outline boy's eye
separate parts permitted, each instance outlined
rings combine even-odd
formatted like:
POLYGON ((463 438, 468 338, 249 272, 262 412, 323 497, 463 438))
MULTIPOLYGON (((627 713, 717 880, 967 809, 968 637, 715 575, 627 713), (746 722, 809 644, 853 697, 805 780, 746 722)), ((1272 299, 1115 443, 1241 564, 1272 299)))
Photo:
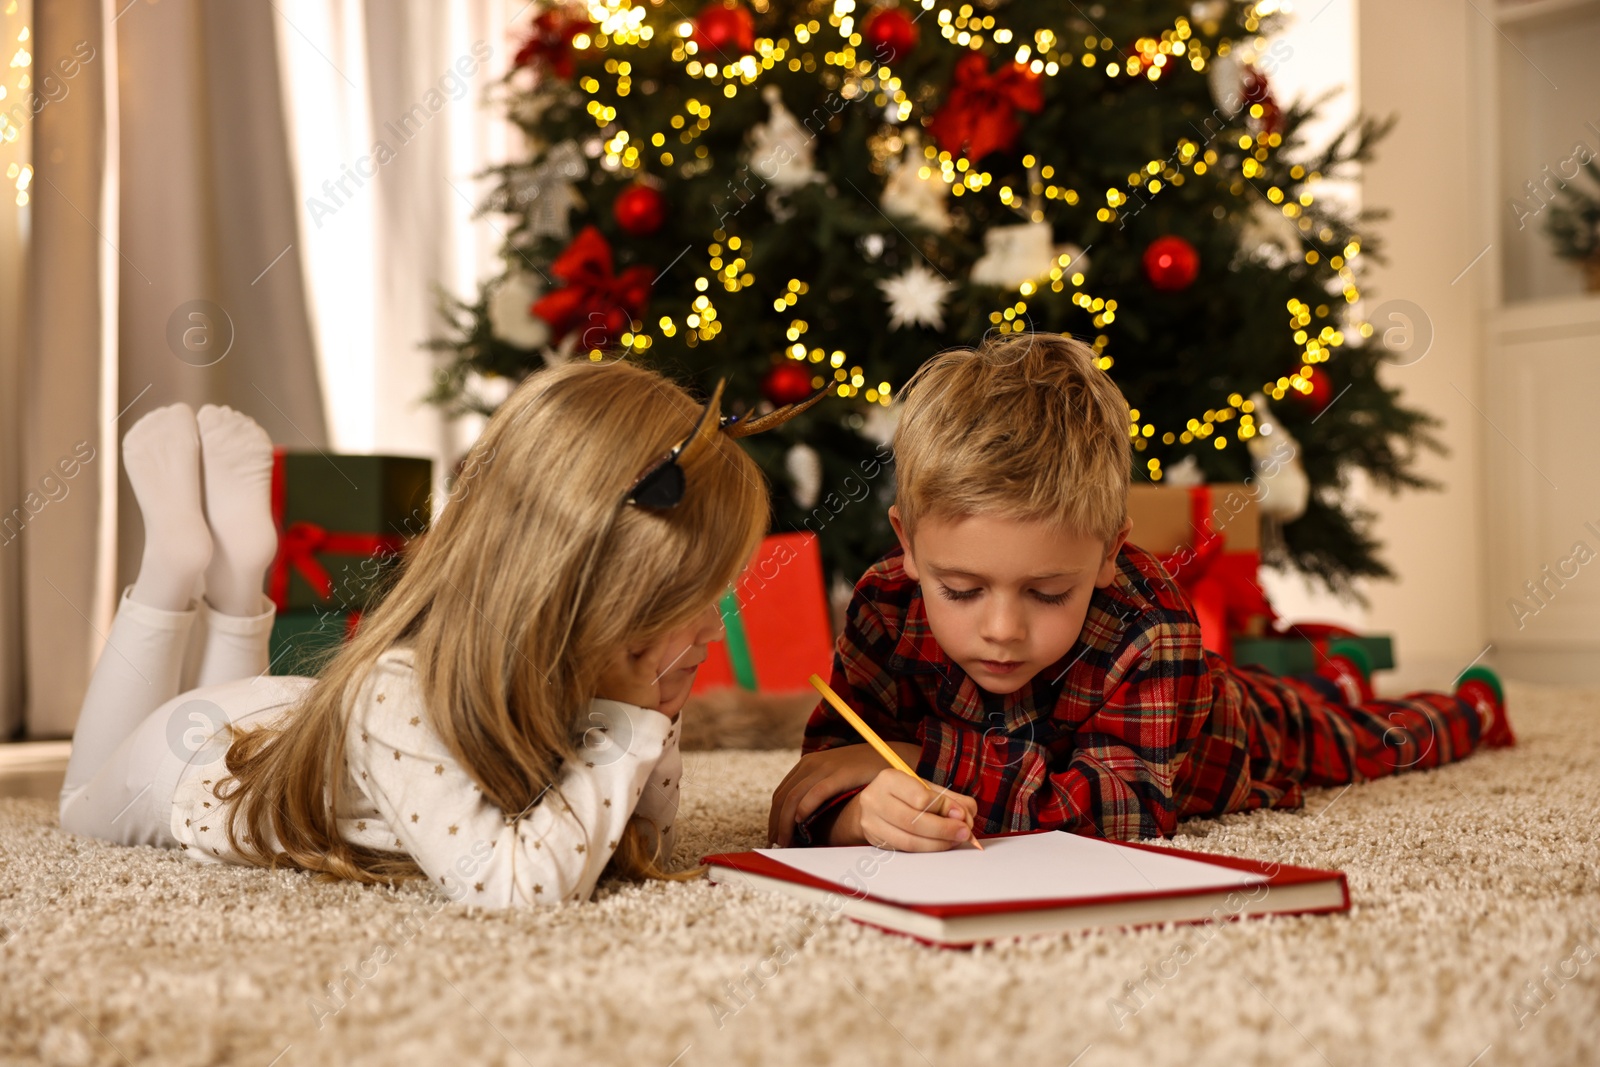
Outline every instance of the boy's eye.
POLYGON ((938 587, 940 593, 943 598, 953 601, 964 601, 976 596, 979 590, 978 588, 957 590, 940 583, 938 587))
POLYGON ((1038 591, 1034 591, 1035 597, 1041 602, 1050 605, 1058 605, 1064 602, 1071 594, 1071 589, 1057 594, 1046 594, 1038 591))

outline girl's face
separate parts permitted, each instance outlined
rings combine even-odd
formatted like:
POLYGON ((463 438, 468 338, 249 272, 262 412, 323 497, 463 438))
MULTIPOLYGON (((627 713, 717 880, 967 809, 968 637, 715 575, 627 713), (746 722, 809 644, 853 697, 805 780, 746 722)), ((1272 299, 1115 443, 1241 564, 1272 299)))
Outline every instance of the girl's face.
POLYGON ((697 668, 706 658, 708 644, 722 638, 724 630, 719 610, 715 601, 688 623, 645 646, 619 650, 599 683, 598 696, 656 710, 675 718, 689 696, 697 668))
POLYGON ((656 679, 659 686, 660 700, 655 709, 674 718, 688 699, 698 666, 706 659, 709 643, 722 639, 724 628, 718 605, 714 602, 698 616, 657 643, 656 679))

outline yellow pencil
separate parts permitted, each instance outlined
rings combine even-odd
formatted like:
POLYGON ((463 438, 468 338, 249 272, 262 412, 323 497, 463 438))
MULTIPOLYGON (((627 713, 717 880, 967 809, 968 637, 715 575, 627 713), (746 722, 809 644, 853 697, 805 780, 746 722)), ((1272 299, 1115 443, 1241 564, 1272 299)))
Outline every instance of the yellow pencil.
MULTIPOLYGON (((887 760, 892 767, 914 778, 937 795, 947 791, 922 778, 891 748, 816 674, 811 674, 810 682, 830 705, 860 734, 865 741, 887 760)), ((970 842, 979 850, 983 850, 983 846, 976 836, 975 828, 970 842)))

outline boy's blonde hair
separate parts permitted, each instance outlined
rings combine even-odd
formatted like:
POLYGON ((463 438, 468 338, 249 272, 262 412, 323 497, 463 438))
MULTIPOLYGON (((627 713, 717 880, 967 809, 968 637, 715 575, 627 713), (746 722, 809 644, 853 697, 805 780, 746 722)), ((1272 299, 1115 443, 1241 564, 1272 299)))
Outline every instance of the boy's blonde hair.
POLYGON ((902 392, 900 420, 894 435, 898 511, 909 536, 924 518, 960 519, 981 513, 1026 521, 1040 521, 1111 542, 1125 521, 1130 469, 1129 408, 1118 388, 1098 366, 1092 348, 1065 334, 1026 333, 986 339, 978 348, 944 351, 921 366, 902 392))
MULTIPOLYGON (((630 364, 581 361, 533 374, 502 404, 468 454, 441 516, 409 549, 394 587, 331 661, 282 725, 241 733, 226 754, 228 801, 241 815, 247 833, 229 841, 247 858, 260 865, 297 867, 359 882, 392 883, 422 874, 410 857, 346 842, 335 821, 344 781, 345 729, 353 698, 381 654, 398 642, 409 643, 429 724, 494 806, 511 816, 528 810, 559 785, 564 762, 582 758, 579 743, 607 658, 618 647, 644 645, 702 614, 737 575, 767 529, 770 502, 761 470, 734 440, 720 432, 684 461, 684 500, 669 511, 623 505, 624 496, 642 472, 690 434, 704 405, 663 376, 630 364)), ((612 858, 609 872, 627 877, 666 877, 656 835, 635 815, 612 858)))

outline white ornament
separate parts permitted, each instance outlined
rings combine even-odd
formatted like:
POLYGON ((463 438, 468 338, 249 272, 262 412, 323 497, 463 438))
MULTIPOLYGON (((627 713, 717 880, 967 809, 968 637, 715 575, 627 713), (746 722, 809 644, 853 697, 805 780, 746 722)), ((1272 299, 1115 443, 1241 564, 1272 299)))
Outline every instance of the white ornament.
POLYGON ((536 276, 524 271, 514 270, 493 287, 488 297, 487 312, 492 334, 510 345, 530 349, 542 348, 549 341, 549 327, 545 320, 530 313, 531 305, 542 296, 542 288, 536 276))
POLYGON ((881 199, 881 207, 886 214, 906 219, 937 233, 949 231, 951 222, 946 206, 950 187, 944 180, 924 165, 920 141, 914 131, 907 131, 904 151, 893 166, 881 199))
POLYGON ((970 276, 973 284, 1015 289, 1023 282, 1043 278, 1053 269, 1059 267, 1065 272, 1078 272, 1087 269, 1087 259, 1077 246, 1069 244, 1056 245, 1052 243, 1051 226, 1044 222, 1028 223, 992 227, 984 233, 985 253, 973 265, 970 276))
POLYGON ((937 330, 943 328, 943 303, 957 285, 937 275, 921 263, 916 263, 895 278, 880 280, 877 284, 890 306, 890 329, 896 329, 913 325, 925 325, 937 330))
POLYGON ((1246 441, 1259 488, 1255 495, 1262 514, 1282 522, 1291 522, 1305 513, 1310 493, 1310 483, 1300 459, 1300 444, 1280 425, 1274 422, 1265 395, 1254 392, 1250 398, 1258 432, 1246 441))
POLYGON ((775 85, 768 85, 763 91, 763 98, 769 105, 769 120, 752 128, 749 135, 749 164, 755 175, 781 193, 787 193, 821 178, 814 166, 814 138, 783 105, 781 93, 775 85))
POLYGON ((1243 107, 1245 100, 1245 72, 1243 64, 1232 55, 1214 57, 1209 61, 1207 79, 1213 101, 1224 118, 1232 118, 1243 107))
POLYGON ((514 379, 498 375, 485 375, 473 370, 468 372, 464 392, 477 403, 490 410, 497 408, 507 399, 518 383, 514 379))
POLYGON ((579 335, 578 331, 570 331, 556 346, 548 346, 542 350, 542 357, 547 368, 553 368, 561 366, 572 361, 576 358, 577 343, 579 335))
POLYGON ((584 205, 576 184, 584 179, 588 172, 583 153, 576 142, 568 140, 550 147, 536 165, 513 174, 508 186, 506 203, 493 205, 497 210, 526 212, 528 231, 536 237, 551 237, 564 241, 571 237, 569 212, 584 205))
POLYGON ((1279 269, 1300 261, 1303 255, 1303 239, 1296 223, 1287 217, 1274 205, 1258 200, 1249 208, 1240 232, 1240 251, 1273 269, 1279 269))
POLYGON ((785 457, 785 469, 789 476, 793 490, 795 502, 803 509, 810 510, 819 500, 822 480, 822 468, 820 456, 811 446, 801 443, 790 448, 785 457))
POLYGON ((524 128, 537 127, 542 120, 546 111, 558 101, 558 94, 547 92, 521 92, 512 95, 508 108, 510 118, 524 128))
POLYGON ((862 436, 881 446, 886 446, 891 443, 902 412, 901 406, 897 404, 887 406, 880 404, 872 404, 860 431, 862 436))
POLYGON ((1205 477, 1195 456, 1186 454, 1181 460, 1165 469, 1162 481, 1169 486, 1175 488, 1192 488, 1205 483, 1205 477))

